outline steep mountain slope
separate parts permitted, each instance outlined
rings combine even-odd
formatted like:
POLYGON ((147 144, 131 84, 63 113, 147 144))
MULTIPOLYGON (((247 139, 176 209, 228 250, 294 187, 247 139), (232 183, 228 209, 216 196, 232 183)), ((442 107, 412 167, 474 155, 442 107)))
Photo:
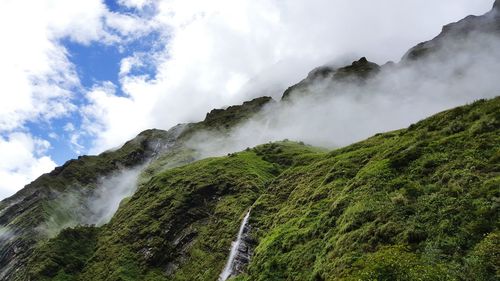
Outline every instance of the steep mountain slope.
MULTIPOLYGON (((443 279, 472 279, 493 280, 498 272, 498 195, 499 181, 498 98, 443 113, 404 130, 380 135, 363 142, 329 153, 320 153, 318 149, 288 142, 269 144, 223 158, 209 159, 187 165, 204 157, 188 143, 194 135, 208 131, 223 135, 271 102, 271 98, 261 97, 237 106, 210 111, 203 122, 177 125, 169 131, 151 130, 143 132, 120 148, 97 156, 84 156, 71 161, 34 181, 17 194, 0 202, 0 280, 215 280, 225 261, 230 243, 246 210, 252 205, 251 225, 256 247, 246 273, 237 279, 250 280, 412 279, 439 276, 443 279), (109 222, 121 199, 133 195, 122 202, 116 215, 109 222)), ((440 35, 411 49, 399 63, 380 66, 363 58, 343 68, 321 67, 313 70, 306 79, 288 89, 283 95, 284 104, 295 96, 315 93, 309 86, 324 82, 333 87, 348 85, 369 85, 382 75, 414 64, 426 70, 438 54, 444 67, 455 58, 456 52, 472 53, 477 50, 477 36, 500 36, 500 0, 496 0, 493 11, 478 17, 472 16, 444 28, 440 35)), ((458 78, 464 69, 457 68, 458 78)))
POLYGON ((283 100, 288 100, 293 95, 300 95, 309 92, 309 86, 322 81, 327 80, 328 82, 339 83, 348 83, 359 84, 365 82, 380 72, 380 66, 375 63, 369 61, 364 57, 354 62, 351 65, 335 69, 329 66, 318 67, 310 72, 307 77, 298 83, 286 89, 282 97, 283 100))
POLYGON ((30 280, 216 280, 224 265, 233 238, 246 211, 251 207, 250 223, 254 254, 245 273, 235 279, 242 280, 495 280, 499 273, 498 269, 500 174, 500 97, 444 112, 413 125, 406 129, 377 135, 367 140, 330 152, 325 152, 295 143, 285 142, 264 145, 225 157, 208 159, 160 173, 142 185, 133 197, 125 202, 110 223, 99 229, 79 228, 65 231, 37 250, 30 263, 30 280))
POLYGON ((167 131, 157 130, 146 130, 117 150, 105 152, 97 156, 83 156, 67 162, 50 173, 43 175, 13 196, 0 202, 0 280, 25 280, 24 266, 36 243, 54 235, 64 228, 81 224, 103 224, 110 218, 103 215, 111 215, 118 206, 119 201, 135 191, 137 181, 147 181, 150 176, 160 171, 194 161, 198 158, 197 153, 184 144, 192 135, 202 131, 214 131, 220 134, 226 132, 233 126, 259 111, 258 110, 273 99, 267 97, 261 97, 240 105, 210 112, 204 121, 192 124, 181 124, 167 131), (116 206, 103 210, 101 205, 108 205, 115 199, 116 206), (116 186, 121 185, 125 187, 120 189, 116 186))
MULTIPOLYGON (((106 152, 98 156, 87 156, 81 157, 77 160, 70 160, 50 173, 43 175, 13 196, 4 200, 0 204, 0 228, 3 233, 0 239, 0 279, 10 279, 11 274, 20 270, 33 245, 40 239, 49 236, 51 231, 56 231, 74 222, 78 223, 79 212, 72 212, 68 209, 59 210, 65 201, 63 195, 75 192, 82 195, 77 201, 85 202, 85 197, 91 197, 101 178, 125 167, 130 167, 142 164, 155 153, 154 147, 158 145, 167 145, 174 136, 167 132, 155 130, 150 130, 144 132, 115 151, 106 152), (50 231, 46 230, 50 223, 50 231)), ((82 212, 90 214, 92 210, 84 210, 86 206, 82 206, 82 212)))
POLYGON ((332 152, 309 165, 288 170, 270 185, 267 192, 254 204, 251 225, 257 229, 255 236, 259 242, 246 275, 237 280, 494 280, 500 274, 499 251, 500 140, 500 97, 447 111, 420 122, 407 129, 378 135, 362 142, 332 152))
MULTIPOLYGON (((157 275, 159 279, 166 270, 174 279, 191 280, 198 278, 215 279, 223 262, 232 237, 239 224, 238 218, 257 198, 267 184, 271 180, 285 167, 265 160, 257 155, 258 151, 248 151, 223 158, 202 160, 190 165, 167 171, 155 177, 148 183, 140 187, 137 193, 119 211, 109 225, 105 226, 98 240, 98 248, 92 259, 95 263, 90 264, 84 269, 83 279, 92 278, 106 280, 125 278, 146 279, 157 275), (123 259, 116 259, 118 254, 123 259), (148 269, 144 272, 145 263, 148 269)), ((280 157, 275 159, 283 163, 293 163, 296 155, 301 157, 311 151, 306 147, 284 143, 276 146, 282 147, 280 157)), ((40 260, 46 260, 42 255, 40 260)))
POLYGON ((481 16, 475 16, 471 15, 455 23, 449 24, 443 27, 442 32, 432 40, 425 42, 423 42, 412 48, 405 54, 402 60, 405 62, 409 62, 424 59, 432 59, 432 55, 444 49, 445 49, 452 55, 459 50, 468 47, 466 43, 467 40, 474 40, 478 34, 498 36, 500 35, 500 1, 496 0, 491 11, 481 16))
MULTIPOLYGON (((496 63, 500 58, 498 53, 500 33, 500 0, 494 2, 492 10, 482 16, 475 16, 471 15, 457 22, 444 26, 440 34, 431 40, 419 44, 408 50, 399 63, 389 62, 381 66, 369 61, 364 57, 347 66, 339 68, 327 65, 319 67, 311 71, 305 79, 287 89, 281 98, 286 101, 300 96, 318 94, 318 85, 329 88, 326 92, 331 95, 342 93, 346 88, 362 85, 375 85, 381 82, 386 83, 385 78, 399 75, 404 76, 409 69, 413 72, 414 79, 418 79, 418 75, 427 75, 434 80, 442 80, 459 79, 473 65, 480 69, 480 64, 496 63)), ((399 83, 395 83, 392 87, 396 87, 399 83)))

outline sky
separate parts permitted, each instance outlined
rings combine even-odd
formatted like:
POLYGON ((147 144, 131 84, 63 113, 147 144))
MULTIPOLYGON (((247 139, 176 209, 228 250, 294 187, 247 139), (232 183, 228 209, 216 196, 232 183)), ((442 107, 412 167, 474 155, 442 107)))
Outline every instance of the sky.
POLYGON ((176 124, 201 120, 210 109, 238 103, 253 97, 265 95, 279 97, 285 88, 302 79, 312 68, 327 63, 343 63, 364 56, 374 62, 398 61, 409 48, 438 34, 443 25, 459 20, 470 14, 482 14, 491 9, 492 0, 409 0, 405 1, 391 0, 286 0, 124 0, 112 1, 90 0, 81 1, 63 0, 0 0, 0 84, 0 199, 9 196, 42 174, 81 154, 97 154, 105 150, 117 147, 143 130, 150 128, 167 129, 176 124))

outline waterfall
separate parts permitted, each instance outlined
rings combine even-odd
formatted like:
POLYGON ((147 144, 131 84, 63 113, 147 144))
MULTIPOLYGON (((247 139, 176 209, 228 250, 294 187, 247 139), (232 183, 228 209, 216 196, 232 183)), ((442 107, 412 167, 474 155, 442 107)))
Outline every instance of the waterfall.
POLYGON ((248 233, 248 228, 247 226, 250 214, 250 209, 246 214, 241 224, 236 241, 233 241, 229 257, 223 271, 220 275, 218 281, 224 281, 239 271, 239 265, 243 262, 248 262, 248 247, 245 241, 247 237, 248 233))

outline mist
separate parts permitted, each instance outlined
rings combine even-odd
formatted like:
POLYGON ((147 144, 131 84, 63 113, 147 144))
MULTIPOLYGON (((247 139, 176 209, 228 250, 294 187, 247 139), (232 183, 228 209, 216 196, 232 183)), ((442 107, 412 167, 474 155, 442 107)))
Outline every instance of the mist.
POLYGON ((485 98, 491 98, 500 94, 500 85, 497 80, 500 72, 500 41, 497 35, 474 33, 465 38, 448 41, 436 52, 424 59, 416 61, 403 61, 397 64, 383 65, 379 74, 364 83, 358 81, 334 82, 330 77, 314 80, 304 91, 291 93, 291 100, 272 103, 267 106, 257 115, 239 126, 226 135, 206 131, 196 135, 190 140, 189 145, 200 152, 200 157, 217 156, 255 146, 259 144, 286 139, 305 142, 312 145, 330 148, 341 147, 366 138, 378 133, 403 128, 441 111, 485 98))
POLYGON ((0 245, 6 243, 13 235, 9 228, 5 227, 0 227, 0 245))
POLYGON ((97 183, 95 189, 91 190, 84 188, 76 188, 69 192, 60 193, 55 196, 57 198, 52 203, 54 206, 54 211, 52 216, 38 227, 39 232, 49 237, 57 235, 62 229, 79 225, 93 225, 100 226, 109 222, 118 209, 123 199, 133 195, 137 188, 139 176, 145 166, 143 165, 133 168, 125 168, 105 177, 100 178, 97 183))

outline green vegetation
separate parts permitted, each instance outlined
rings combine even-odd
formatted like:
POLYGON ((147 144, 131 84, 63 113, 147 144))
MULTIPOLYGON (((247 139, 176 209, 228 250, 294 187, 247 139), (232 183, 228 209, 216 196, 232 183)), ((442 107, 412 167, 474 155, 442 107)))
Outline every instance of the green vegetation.
POLYGON ((237 280, 469 280, 472 275, 477 280, 495 280, 499 273, 498 242, 500 183, 500 97, 490 101, 479 101, 473 104, 444 112, 413 125, 408 129, 377 135, 365 141, 334 151, 311 165, 289 169, 274 181, 268 192, 257 201, 252 222, 259 230, 254 235, 259 242, 247 274, 237 280), (479 246, 485 244, 493 247, 479 246))
POLYGON ((82 270, 88 260, 95 250, 98 232, 98 229, 94 227, 82 227, 70 228, 61 231, 57 238, 49 241, 34 251, 33 256, 33 262, 39 264, 38 268, 34 268, 31 274, 37 276, 37 280, 41 281, 46 280, 74 280, 72 275, 82 270))
MULTIPOLYGON (((239 226, 241 216, 265 190, 266 186, 288 166, 305 164, 315 155, 319 155, 318 149, 290 142, 282 142, 260 146, 255 149, 220 158, 209 158, 183 167, 171 169, 154 176, 147 182, 142 184, 134 196, 122 204, 119 210, 110 223, 101 228, 95 252, 77 280, 164 280, 165 276, 162 272, 170 272, 169 278, 176 280, 215 280, 223 266, 233 237, 239 226)), ((31 260, 30 275, 33 280, 45 280, 57 274, 65 276, 73 273, 64 268, 75 268, 67 264, 65 259, 59 259, 57 254, 47 251, 53 244, 66 243, 66 238, 61 234, 42 247, 42 251, 37 251, 37 258, 31 260)))
POLYGON ((110 176, 124 168, 136 168, 147 163, 147 167, 139 177, 139 183, 147 183, 151 177, 169 169, 193 162, 199 157, 193 150, 186 147, 185 142, 195 134, 205 131, 212 131, 220 134, 226 132, 234 125, 245 120, 257 112, 272 99, 268 97, 261 97, 237 106, 232 106, 224 110, 215 110, 209 113, 205 121, 189 124, 180 124, 167 131, 153 129, 145 131, 119 148, 107 151, 96 156, 82 156, 77 159, 66 162, 63 166, 55 168, 52 172, 43 175, 20 191, 15 195, 0 202, 0 227, 4 228, 15 234, 15 238, 0 244, 0 275, 6 274, 3 278, 11 280, 27 280, 26 271, 24 267, 32 253, 34 246, 39 242, 54 236, 64 228, 77 225, 81 217, 92 211, 87 209, 87 203, 102 178, 110 176))
POLYGON ((29 264, 31 280, 216 280, 226 261, 230 245, 245 211, 252 207, 250 222, 255 243, 254 254, 244 274, 234 280, 479 280, 498 280, 500 273, 499 243, 500 167, 500 97, 449 110, 419 122, 406 129, 380 134, 361 142, 329 152, 287 141, 263 145, 224 157, 206 159, 180 167, 159 172, 161 164, 151 171, 151 178, 143 181, 134 196, 123 202, 111 222, 98 229, 84 228, 71 229, 40 245, 29 264))
POLYGON ((78 222, 77 218, 81 215, 75 207, 70 204, 69 199, 73 200, 75 204, 79 202, 84 202, 87 195, 91 194, 96 187, 99 179, 127 167, 131 167, 142 164, 151 156, 153 151, 150 146, 151 142, 165 142, 172 138, 169 132, 158 130, 147 130, 142 133, 116 150, 108 151, 96 156, 82 156, 77 159, 68 161, 62 166, 55 169, 51 172, 41 176, 13 196, 2 201, 0 215, 0 227, 4 227, 13 233, 14 237, 0 244, 0 271, 7 276, 1 277, 10 280, 26 280, 24 267, 28 258, 32 255, 33 248, 40 241, 57 234, 64 227, 73 226, 78 222), (9 272, 2 272, 5 268, 9 272))
POLYGON ((282 100, 288 100, 292 97, 299 95, 308 95, 316 92, 309 89, 310 86, 324 79, 329 80, 334 84, 343 84, 347 83, 358 84, 364 84, 371 78, 376 76, 380 71, 380 66, 375 63, 368 61, 364 56, 357 61, 355 61, 350 65, 336 69, 328 66, 319 67, 311 71, 305 79, 294 85, 286 89, 282 96, 282 100))

